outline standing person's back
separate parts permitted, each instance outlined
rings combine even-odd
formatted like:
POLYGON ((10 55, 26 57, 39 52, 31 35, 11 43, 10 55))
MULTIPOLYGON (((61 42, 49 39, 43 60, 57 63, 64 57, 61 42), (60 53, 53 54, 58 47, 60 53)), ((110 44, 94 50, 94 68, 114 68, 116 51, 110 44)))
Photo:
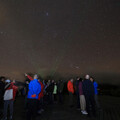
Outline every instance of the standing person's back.
POLYGON ((3 101, 4 91, 5 83, 4 82, 5 78, 4 77, 0 77, 0 114, 1 114, 3 107, 3 101))
POLYGON ((75 88, 77 99, 77 109, 80 110, 80 101, 79 90, 79 86, 80 78, 78 76, 76 80, 75 88))
POLYGON ((53 102, 53 96, 54 84, 54 80, 52 80, 48 88, 49 103, 52 104, 53 102))
POLYGON ((27 95, 28 101, 28 107, 27 116, 27 120, 31 120, 33 118, 35 120, 36 119, 37 107, 38 98, 39 94, 41 91, 41 86, 39 82, 38 81, 38 76, 36 75, 34 75, 34 78, 31 82, 30 80, 29 86, 28 97, 27 95))
POLYGON ((81 112, 82 114, 87 115, 88 113, 86 111, 86 102, 85 97, 83 93, 83 85, 82 78, 80 78, 79 87, 78 86, 79 90, 80 101, 78 102, 80 102, 81 112))
POLYGON ((58 92, 62 93, 63 92, 64 84, 63 80, 60 80, 58 83, 58 92))
POLYGON ((38 102, 38 114, 40 114, 44 111, 43 107, 44 109, 44 104, 43 100, 44 94, 44 84, 39 80, 41 79, 38 80, 41 86, 41 92, 39 93, 38 102))
POLYGON ((57 85, 55 81, 54 85, 54 89, 53 92, 54 102, 57 102, 57 85))
POLYGON ((41 87, 37 79, 33 79, 35 80, 30 81, 29 86, 28 94, 27 98, 30 99, 38 99, 38 96, 41 91, 41 87))
POLYGON ((4 109, 3 116, 3 120, 7 120, 8 115, 7 111, 8 113, 8 108, 9 106, 10 117, 9 115, 10 120, 13 120, 13 106, 16 95, 18 88, 18 87, 13 84, 16 82, 12 82, 8 79, 4 82, 6 82, 5 88, 4 99, 4 109))
POLYGON ((69 94, 69 103, 70 107, 73 107, 73 98, 74 90, 73 83, 73 79, 70 79, 68 82, 67 86, 69 94))
POLYGON ((95 81, 93 77, 90 77, 90 81, 93 83, 94 89, 94 96, 96 104, 97 109, 101 110, 99 109, 101 109, 100 106, 98 99, 98 92, 97 88, 98 90, 98 85, 96 81, 95 81))
POLYGON ((84 94, 88 96, 93 95, 94 97, 94 87, 92 83, 89 79, 85 79, 83 82, 83 86, 84 94))
POLYGON ((68 91, 69 92, 74 93, 73 80, 72 78, 71 80, 69 80, 67 85, 68 91))
POLYGON ((97 91, 98 85, 96 81, 93 82, 94 90, 95 95, 98 95, 98 89, 97 91))
POLYGON ((58 89, 59 101, 61 103, 63 103, 63 94, 64 84, 63 80, 60 80, 58 83, 58 89))
POLYGON ((85 96, 86 102, 86 107, 89 117, 90 115, 90 107, 91 105, 93 115, 95 116, 96 115, 95 106, 94 93, 94 87, 91 81, 90 82, 90 77, 91 76, 87 75, 86 74, 85 79, 83 82, 83 92, 85 96))

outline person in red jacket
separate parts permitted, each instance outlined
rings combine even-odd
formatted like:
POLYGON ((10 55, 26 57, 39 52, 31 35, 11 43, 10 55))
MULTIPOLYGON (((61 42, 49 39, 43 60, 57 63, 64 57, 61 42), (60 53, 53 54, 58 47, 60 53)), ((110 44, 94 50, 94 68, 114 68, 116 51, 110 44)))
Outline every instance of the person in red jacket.
POLYGON ((3 116, 4 116, 2 120, 7 120, 7 115, 8 107, 9 105, 10 113, 10 120, 14 119, 13 118, 13 105, 16 95, 18 88, 18 87, 14 85, 15 81, 13 82, 12 82, 8 79, 4 82, 6 83, 5 87, 4 100, 4 107, 3 116))
POLYGON ((69 93, 69 103, 70 107, 73 107, 73 98, 74 90, 73 83, 73 79, 70 79, 67 84, 67 88, 69 93))
POLYGON ((44 87, 43 83, 39 80, 39 82, 41 86, 41 91, 38 98, 39 102, 38 108, 38 112, 40 115, 42 111, 43 113, 44 109, 44 105, 43 101, 44 93, 44 87))

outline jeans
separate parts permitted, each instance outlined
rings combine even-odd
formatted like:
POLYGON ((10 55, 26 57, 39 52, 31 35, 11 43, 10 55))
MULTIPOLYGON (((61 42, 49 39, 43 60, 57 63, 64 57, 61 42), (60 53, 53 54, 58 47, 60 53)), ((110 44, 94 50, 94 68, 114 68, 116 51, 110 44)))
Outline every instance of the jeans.
POLYGON ((7 117, 8 105, 9 107, 10 115, 12 118, 13 114, 13 100, 5 100, 4 103, 4 109, 3 114, 5 119, 7 117))

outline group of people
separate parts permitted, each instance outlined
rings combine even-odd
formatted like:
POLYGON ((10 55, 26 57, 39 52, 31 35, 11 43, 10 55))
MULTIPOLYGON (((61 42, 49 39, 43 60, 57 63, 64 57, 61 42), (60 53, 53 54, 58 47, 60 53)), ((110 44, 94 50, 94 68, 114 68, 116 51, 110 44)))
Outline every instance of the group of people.
POLYGON ((45 105, 56 103, 58 102, 62 104, 63 102, 63 92, 64 84, 63 80, 58 80, 60 81, 56 82, 54 80, 50 80, 44 81, 46 80, 42 80, 37 76, 39 75, 34 75, 33 79, 30 75, 29 75, 25 73, 25 75, 29 80, 26 81, 25 89, 26 93, 27 93, 25 99, 26 97, 25 107, 27 111, 27 120, 31 120, 32 117, 35 120, 35 119, 37 115, 37 114, 41 114, 44 110, 45 105))
MULTIPOLYGON (((29 75, 25 73, 25 76, 29 79, 27 80, 26 80, 24 88, 25 104, 26 116, 26 120, 36 119, 37 115, 37 114, 41 114, 44 110, 45 105, 57 103, 63 104, 63 95, 65 84, 63 80, 56 81, 52 80, 41 80, 36 73, 33 77, 33 78, 29 75)), ((91 109, 94 116, 96 116, 96 111, 95 109, 100 107, 97 98, 98 93, 97 88, 98 86, 94 79, 88 75, 86 75, 84 79, 77 77, 76 82, 73 81, 75 80, 71 78, 67 83, 67 87, 66 85, 69 95, 69 103, 70 109, 72 108, 75 103, 74 100, 78 101, 77 102, 77 108, 79 111, 80 109, 82 114, 90 116, 91 114, 91 109), (76 93, 77 99, 74 99, 74 96, 76 93)), ((0 110, 2 111, 3 108, 3 119, 1 120, 7 120, 7 110, 9 105, 10 111, 10 120, 14 119, 13 118, 13 102, 14 102, 18 87, 14 85, 16 81, 12 81, 8 79, 5 79, 5 77, 1 77, 0 80, 0 110)))
POLYGON ((99 109, 100 109, 100 106, 98 100, 98 85, 96 81, 95 81, 93 77, 91 77, 88 75, 86 75, 85 78, 86 79, 84 79, 77 77, 76 83, 74 88, 74 86, 73 81, 75 80, 71 79, 69 80, 67 86, 69 93, 69 103, 70 107, 73 107, 73 96, 74 92, 76 92, 77 100, 77 109, 82 111, 80 112, 85 115, 91 116, 91 112, 92 110, 92 115, 95 116, 96 116, 96 108, 99 109))

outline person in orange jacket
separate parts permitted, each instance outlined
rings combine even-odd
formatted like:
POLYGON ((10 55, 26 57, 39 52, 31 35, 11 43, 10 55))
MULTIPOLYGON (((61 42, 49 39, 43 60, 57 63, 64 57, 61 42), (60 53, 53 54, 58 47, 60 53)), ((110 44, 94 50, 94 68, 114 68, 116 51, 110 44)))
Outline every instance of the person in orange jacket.
POLYGON ((70 107, 73 107, 73 98, 74 90, 73 83, 73 79, 72 78, 68 81, 67 86, 67 87, 69 94, 69 103, 70 107))

